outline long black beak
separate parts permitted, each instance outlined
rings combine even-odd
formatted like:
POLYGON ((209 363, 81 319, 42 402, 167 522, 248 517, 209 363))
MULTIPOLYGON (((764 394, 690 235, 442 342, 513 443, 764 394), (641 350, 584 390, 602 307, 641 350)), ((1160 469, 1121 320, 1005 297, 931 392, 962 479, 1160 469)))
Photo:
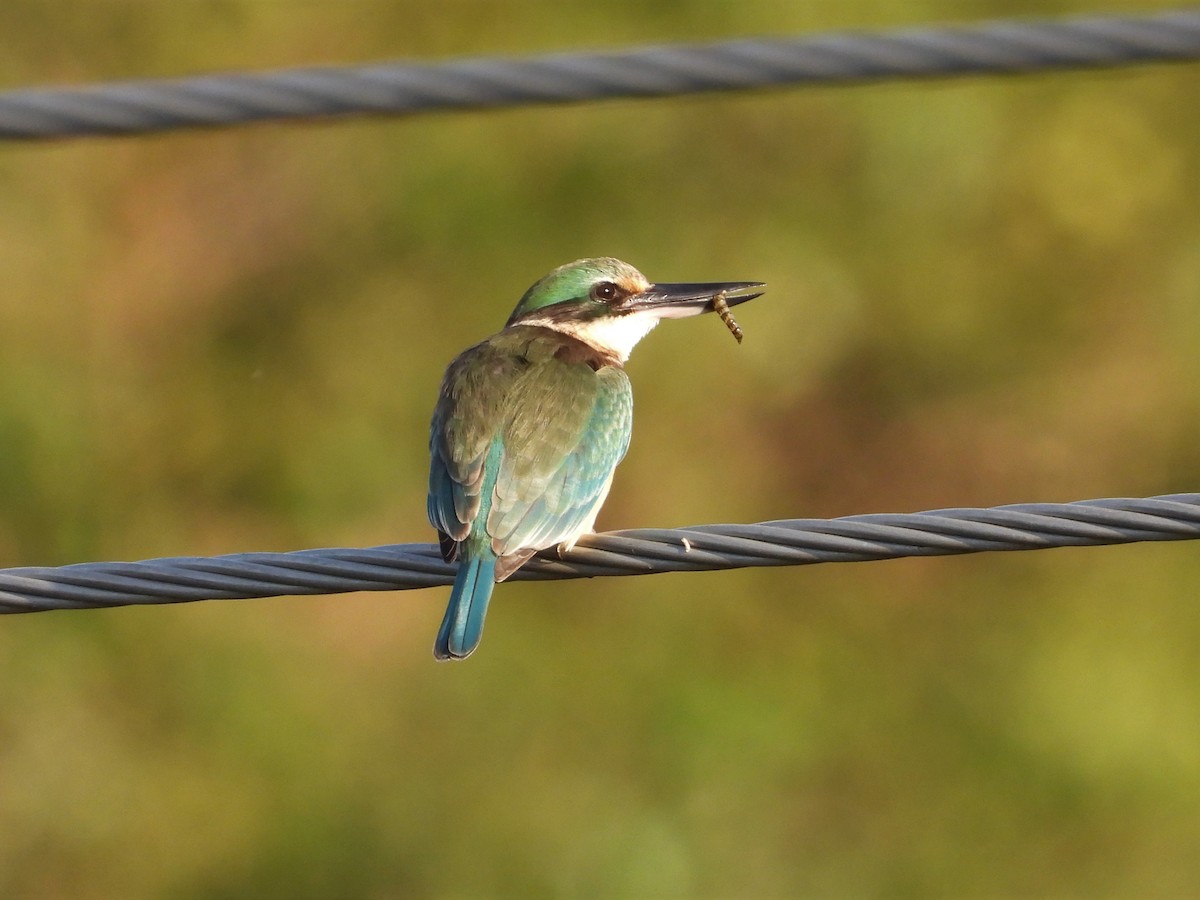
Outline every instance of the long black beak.
POLYGON ((663 283, 653 284, 646 290, 628 297, 621 307, 622 312, 634 312, 644 310, 659 310, 664 317, 682 317, 713 311, 713 300, 720 294, 725 294, 726 305, 732 307, 760 296, 763 292, 754 289, 766 287, 764 282, 727 282, 723 283, 663 283))

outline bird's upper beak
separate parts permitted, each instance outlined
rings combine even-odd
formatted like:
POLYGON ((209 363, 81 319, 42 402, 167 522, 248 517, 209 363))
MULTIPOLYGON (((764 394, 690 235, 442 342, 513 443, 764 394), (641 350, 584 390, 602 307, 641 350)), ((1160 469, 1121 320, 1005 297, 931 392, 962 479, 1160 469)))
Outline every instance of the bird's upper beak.
POLYGON ((661 318, 680 318, 713 311, 713 300, 720 294, 725 294, 726 305, 732 307, 760 296, 763 292, 754 289, 766 287, 762 282, 727 282, 723 283, 664 283, 652 284, 645 290, 630 296, 621 305, 620 312, 655 311, 661 318))

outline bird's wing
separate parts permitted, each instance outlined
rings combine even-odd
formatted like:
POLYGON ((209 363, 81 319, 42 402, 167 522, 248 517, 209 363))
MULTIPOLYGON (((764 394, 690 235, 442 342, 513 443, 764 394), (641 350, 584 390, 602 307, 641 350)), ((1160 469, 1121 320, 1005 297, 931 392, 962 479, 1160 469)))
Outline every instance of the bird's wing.
POLYGON ((506 399, 523 367, 519 357, 501 352, 487 342, 466 350, 450 364, 443 381, 430 429, 430 469, 427 508, 429 521, 447 540, 442 541, 443 556, 449 561, 454 558, 456 543, 467 537, 483 503, 483 489, 488 467, 495 471, 499 458, 488 459, 497 455, 497 439, 504 426, 506 399))
POLYGON ((503 449, 493 490, 486 528, 496 554, 506 556, 574 540, 593 521, 599 505, 604 501, 613 471, 627 451, 632 421, 632 394, 626 373, 618 367, 605 367, 595 371, 585 363, 553 361, 554 375, 548 378, 546 372, 518 379, 514 386, 513 405, 504 430, 503 449))
POLYGON ((480 522, 506 572, 513 570, 535 550, 575 539, 590 523, 605 497, 613 470, 628 448, 632 417, 632 393, 626 373, 617 366, 594 367, 585 361, 560 358, 561 338, 527 340, 513 347, 493 339, 464 352, 448 368, 431 425, 428 512, 430 521, 448 540, 442 541, 444 557, 454 559, 457 543, 467 539, 480 522))

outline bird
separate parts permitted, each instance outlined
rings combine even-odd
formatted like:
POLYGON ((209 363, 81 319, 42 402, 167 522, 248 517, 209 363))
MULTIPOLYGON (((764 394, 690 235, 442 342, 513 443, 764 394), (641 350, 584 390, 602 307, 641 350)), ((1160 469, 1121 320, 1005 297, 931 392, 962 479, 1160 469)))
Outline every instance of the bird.
POLYGON ((478 647, 493 586, 509 577, 538 551, 558 545, 563 552, 593 530, 596 517, 609 492, 615 468, 627 452, 632 430, 632 388, 624 366, 634 346, 662 319, 681 318, 714 311, 714 300, 727 308, 762 295, 763 282, 652 283, 630 264, 606 256, 568 262, 538 280, 523 294, 502 330, 459 354, 445 371, 431 422, 427 512, 445 561, 458 566, 448 605, 434 645, 437 660, 464 660, 478 647))

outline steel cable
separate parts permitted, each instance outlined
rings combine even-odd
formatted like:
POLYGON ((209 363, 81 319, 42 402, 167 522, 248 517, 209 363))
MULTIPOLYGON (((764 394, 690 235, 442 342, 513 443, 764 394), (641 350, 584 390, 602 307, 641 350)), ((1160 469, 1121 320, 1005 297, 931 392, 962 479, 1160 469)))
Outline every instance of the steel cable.
MULTIPOLYGON (((512 580, 572 578, 891 559, 895 558, 1200 538, 1200 492, 1145 498, 1114 498, 1065 503, 1034 503, 985 508, 956 508, 904 514, 864 514, 831 519, 790 519, 753 524, 709 525, 675 529, 638 529, 586 536, 570 553, 543 552, 515 574, 512 580)), ((0 612, 13 613, 224 599, 408 589, 450 584, 455 566, 443 562, 434 544, 407 544, 358 549, 341 548, 158 559, 139 562, 100 562, 0 570, 0 612)))
POLYGON ((563 53, 524 58, 472 58, 433 64, 393 63, 364 66, 305 68, 163 80, 125 81, 79 87, 43 87, 0 92, 0 138, 23 139, 148 132, 179 128, 358 114, 410 114, 433 111, 658 96, 896 78, 1025 73, 1044 70, 1200 60, 1200 9, 1184 9, 1143 15, 994 21, 965 26, 911 28, 893 31, 829 33, 797 38, 740 39, 714 43, 639 48, 616 52, 563 53))

